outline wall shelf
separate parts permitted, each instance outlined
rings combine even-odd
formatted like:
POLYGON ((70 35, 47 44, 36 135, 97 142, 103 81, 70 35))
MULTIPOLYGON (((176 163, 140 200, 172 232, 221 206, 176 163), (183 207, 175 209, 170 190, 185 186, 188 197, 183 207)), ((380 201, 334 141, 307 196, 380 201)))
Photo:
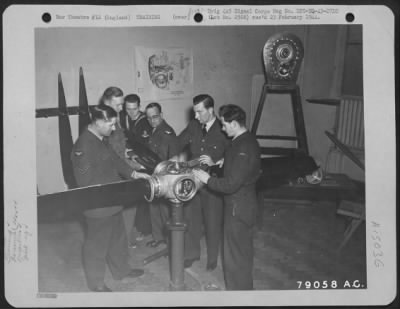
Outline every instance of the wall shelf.
POLYGON ((313 97, 313 98, 306 99, 306 101, 310 102, 308 103, 319 104, 334 106, 338 106, 340 103, 340 98, 327 98, 317 97, 313 97))

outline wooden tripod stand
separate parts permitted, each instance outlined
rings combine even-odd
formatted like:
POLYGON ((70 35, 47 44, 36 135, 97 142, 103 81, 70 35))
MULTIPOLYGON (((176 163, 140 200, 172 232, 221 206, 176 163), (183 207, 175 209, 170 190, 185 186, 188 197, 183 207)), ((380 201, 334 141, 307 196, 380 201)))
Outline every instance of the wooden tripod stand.
POLYGON ((282 140, 297 141, 297 148, 275 147, 261 147, 262 154, 281 155, 293 155, 298 152, 302 152, 303 154, 308 155, 308 150, 307 139, 304 121, 304 117, 301 102, 299 86, 295 84, 293 85, 277 85, 264 83, 260 99, 257 108, 251 131, 256 137, 257 139, 282 140), (296 136, 272 135, 257 135, 257 131, 267 95, 271 93, 286 94, 290 94, 292 108, 294 117, 294 121, 296 136))

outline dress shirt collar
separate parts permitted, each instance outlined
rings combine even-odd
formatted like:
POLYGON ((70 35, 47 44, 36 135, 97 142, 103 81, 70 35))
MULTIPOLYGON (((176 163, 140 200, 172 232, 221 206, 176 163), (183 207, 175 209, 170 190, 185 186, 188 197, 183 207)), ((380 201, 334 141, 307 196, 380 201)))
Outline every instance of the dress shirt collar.
POLYGON ((154 133, 164 129, 166 124, 164 119, 162 119, 161 123, 156 127, 153 128, 152 132, 154 135, 154 133))
POLYGON ((236 139, 244 134, 248 132, 246 128, 245 130, 241 132, 232 138, 232 141, 236 139))
POLYGON ((216 117, 214 116, 212 119, 205 124, 205 128, 207 131, 207 132, 209 131, 211 127, 214 123, 216 121, 216 117))
POLYGON ((103 136, 100 136, 96 131, 92 129, 90 125, 88 127, 88 131, 89 131, 98 138, 102 141, 103 140, 103 136))

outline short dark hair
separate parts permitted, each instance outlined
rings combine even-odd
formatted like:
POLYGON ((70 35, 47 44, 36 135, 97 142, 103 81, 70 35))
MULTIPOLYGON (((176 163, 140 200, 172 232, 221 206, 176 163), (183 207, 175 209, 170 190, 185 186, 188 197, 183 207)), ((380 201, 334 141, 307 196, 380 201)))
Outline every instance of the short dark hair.
POLYGON ((155 108, 154 107, 158 109, 161 114, 162 110, 162 109, 160 104, 156 102, 151 102, 153 103, 149 103, 146 107, 145 109, 147 110, 151 108, 155 108))
POLYGON ((240 107, 236 105, 230 104, 226 105, 224 105, 219 108, 219 116, 224 118, 224 121, 229 123, 235 120, 236 121, 242 126, 245 126, 246 122, 246 114, 244 110, 240 107))
POLYGON ((117 116, 117 112, 112 108, 106 105, 99 105, 91 108, 91 122, 93 123, 98 120, 110 121, 112 117, 113 118, 116 118, 117 116))
POLYGON ((113 87, 108 87, 104 92, 99 101, 99 104, 105 104, 105 101, 108 100, 112 99, 114 97, 119 97, 123 96, 123 92, 120 88, 112 86, 113 87))
POLYGON ((205 108, 209 108, 214 107, 214 101, 212 97, 210 95, 206 94, 202 94, 195 96, 193 99, 193 105, 196 105, 203 102, 205 108))
POLYGON ((140 105, 140 97, 138 95, 134 94, 128 94, 130 95, 126 95, 124 100, 126 104, 127 102, 131 103, 138 103, 139 107, 140 105))

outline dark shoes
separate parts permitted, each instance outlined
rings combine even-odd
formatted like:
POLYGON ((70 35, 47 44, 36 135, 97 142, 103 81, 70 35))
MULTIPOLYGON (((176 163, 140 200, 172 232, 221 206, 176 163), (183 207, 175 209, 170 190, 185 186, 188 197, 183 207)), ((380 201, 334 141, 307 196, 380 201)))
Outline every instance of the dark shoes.
POLYGON ((131 282, 140 277, 143 276, 144 272, 142 269, 131 269, 131 271, 121 280, 123 283, 127 283, 131 282))
POLYGON ((167 243, 163 240, 155 241, 157 240, 152 240, 146 243, 146 245, 147 247, 156 248, 160 245, 162 244, 166 244, 167 243))
POLYGON ((97 287, 96 287, 92 289, 91 290, 91 291, 96 292, 112 292, 112 290, 105 285, 97 287))
POLYGON ((190 268, 194 262, 199 260, 199 258, 195 258, 191 259, 185 259, 184 262, 184 268, 190 268))
POLYGON ((136 242, 131 242, 128 244, 128 248, 132 249, 137 248, 137 246, 136 242))
POLYGON ((207 271, 213 271, 217 266, 217 262, 208 262, 206 268, 207 271))
MULTIPOLYGON (((121 279, 121 282, 126 283, 128 283, 139 277, 141 277, 144 273, 145 272, 141 269, 131 269, 131 270, 125 277, 121 279)), ((96 292, 111 292, 113 291, 104 284, 101 286, 96 287, 94 288, 90 288, 91 291, 96 292)))
POLYGON ((123 278, 136 278, 142 276, 144 274, 144 270, 142 269, 131 269, 131 271, 123 278))
POLYGON ((143 233, 139 233, 136 238, 136 241, 141 241, 146 237, 143 233))

